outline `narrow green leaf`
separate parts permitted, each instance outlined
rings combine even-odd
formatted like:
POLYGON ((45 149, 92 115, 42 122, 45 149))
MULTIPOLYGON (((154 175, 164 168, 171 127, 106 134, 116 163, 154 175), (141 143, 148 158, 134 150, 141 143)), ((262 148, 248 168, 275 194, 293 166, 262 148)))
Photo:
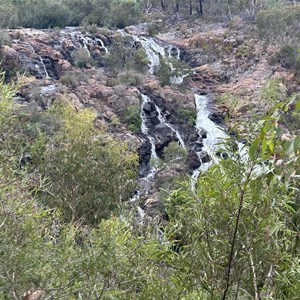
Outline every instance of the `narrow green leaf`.
POLYGON ((251 160, 254 160, 256 156, 256 154, 259 148, 261 140, 262 139, 259 138, 255 139, 252 143, 249 148, 249 156, 251 160))

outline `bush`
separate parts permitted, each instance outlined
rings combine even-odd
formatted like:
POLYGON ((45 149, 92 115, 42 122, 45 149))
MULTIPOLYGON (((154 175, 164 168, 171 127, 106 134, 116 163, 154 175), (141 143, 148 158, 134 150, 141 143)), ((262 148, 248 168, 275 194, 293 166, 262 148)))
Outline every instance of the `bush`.
POLYGON ((60 79, 62 83, 63 84, 69 87, 74 89, 75 88, 80 85, 80 81, 87 81, 88 78, 87 78, 86 74, 85 74, 81 72, 66 72, 60 79))
POLYGON ((180 108, 177 110, 177 114, 180 123, 186 123, 190 125, 190 126, 194 125, 197 115, 197 114, 196 110, 192 109, 194 110, 190 109, 190 110, 180 108))
POLYGON ((17 9, 12 5, 8 5, 2 4, 4 5, 0 5, 0 28, 12 28, 16 27, 19 23, 19 19, 15 11, 17 9))
POLYGON ((106 218, 118 210, 122 200, 129 197, 135 187, 135 182, 137 161, 137 157, 134 153, 129 151, 127 145, 109 136, 103 132, 98 132, 94 127, 95 112, 85 109, 77 113, 71 106, 67 106, 57 103, 52 109, 52 113, 61 121, 62 125, 60 131, 52 138, 51 147, 48 149, 46 163, 41 167, 42 175, 49 184, 48 193, 42 195, 43 202, 49 207, 54 207, 59 208, 65 221, 72 222, 79 221, 88 224, 98 224, 99 220, 106 218))
POLYGON ((76 49, 73 54, 73 64, 78 67, 80 68, 84 68, 88 66, 91 62, 91 58, 90 55, 89 50, 88 50, 84 48, 78 48, 80 49, 76 49))
POLYGON ((274 40, 281 44, 281 45, 299 43, 299 30, 300 8, 300 4, 295 6, 289 6, 271 9, 263 10, 257 14, 257 25, 261 36, 269 40, 274 40))
POLYGON ((300 74, 300 56, 299 49, 297 49, 297 47, 289 45, 284 45, 280 50, 275 56, 275 60, 281 63, 281 65, 289 69, 293 70, 296 74, 300 74))
POLYGON ((132 57, 127 64, 127 66, 136 70, 142 73, 146 72, 148 70, 149 64, 148 58, 146 53, 144 49, 141 47, 140 47, 133 53, 132 57))
POLYGON ((171 84, 172 70, 168 60, 161 58, 160 59, 160 65, 154 71, 154 75, 156 75, 159 79, 162 86, 169 85, 171 84))
POLYGON ((127 84, 133 86, 137 86, 143 83, 143 77, 139 74, 133 71, 128 70, 128 71, 120 73, 119 75, 119 79, 120 83, 125 84, 127 84))
POLYGON ((124 27, 138 23, 140 17, 141 11, 141 6, 137 0, 113 0, 111 3, 110 11, 111 9, 110 21, 112 26, 116 26, 118 28, 124 28, 124 27))
POLYGON ((128 129, 135 133, 139 132, 141 127, 140 106, 134 105, 133 105, 127 107, 124 113, 124 117, 126 124, 127 122, 128 129))
POLYGON ((176 160, 185 160, 187 156, 187 154, 186 150, 181 147, 178 143, 179 142, 171 142, 168 146, 164 148, 163 153, 164 161, 168 163, 168 162, 172 162, 176 160))

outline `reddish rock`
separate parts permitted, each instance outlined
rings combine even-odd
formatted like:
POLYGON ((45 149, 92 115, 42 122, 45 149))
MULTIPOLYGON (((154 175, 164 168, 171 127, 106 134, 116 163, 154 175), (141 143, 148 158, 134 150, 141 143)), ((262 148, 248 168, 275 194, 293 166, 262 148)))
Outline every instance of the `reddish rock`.
POLYGON ((6 45, 2 47, 2 66, 4 70, 11 70, 19 65, 19 56, 18 52, 14 49, 6 45))

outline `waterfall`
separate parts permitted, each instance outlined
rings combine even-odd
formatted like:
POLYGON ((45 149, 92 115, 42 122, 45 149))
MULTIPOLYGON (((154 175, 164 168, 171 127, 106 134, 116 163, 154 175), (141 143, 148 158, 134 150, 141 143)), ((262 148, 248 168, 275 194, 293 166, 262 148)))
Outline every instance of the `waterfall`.
MULTIPOLYGON (((219 148, 219 144, 223 142, 229 138, 225 131, 215 124, 209 117, 210 112, 209 107, 209 99, 207 96, 195 94, 195 101, 197 112, 196 126, 195 126, 199 133, 201 130, 205 130, 207 134, 207 137, 203 139, 203 146, 202 151, 207 152, 211 159, 211 161, 205 163, 201 163, 201 165, 198 169, 193 172, 192 179, 196 180, 201 172, 205 171, 213 164, 218 162, 220 158, 216 154, 219 148)), ((244 144, 237 142, 237 151, 242 162, 246 162, 248 158, 247 150, 244 144)), ((202 160, 200 156, 201 152, 198 152, 199 159, 202 160)))
MULTIPOLYGON (((160 64, 160 58, 174 58, 180 61, 180 50, 177 46, 173 45, 161 46, 162 42, 150 37, 132 35, 133 39, 137 42, 141 43, 142 46, 146 54, 149 61, 150 73, 153 74, 156 66, 157 68, 160 64)), ((173 77, 169 80, 173 84, 179 85, 183 83, 184 78, 190 74, 181 74, 173 77)), ((166 61, 173 73, 176 69, 170 61, 166 61)))
POLYGON ((133 36, 134 40, 140 43, 141 43, 142 46, 147 55, 148 59, 150 62, 150 73, 152 74, 154 73, 154 69, 155 67, 160 65, 160 56, 165 57, 166 56, 165 51, 165 49, 156 42, 153 38, 147 37, 141 37, 134 35, 133 36))
POLYGON ((142 100, 140 116, 142 121, 141 128, 142 133, 147 137, 151 145, 151 157, 150 162, 152 165, 149 174, 147 175, 147 179, 149 180, 154 178, 155 173, 159 170, 158 167, 158 161, 157 163, 158 157, 155 147, 155 141, 153 137, 149 134, 149 129, 148 129, 146 121, 147 121, 146 115, 144 109, 145 104, 149 103, 151 101, 147 95, 141 94, 142 100))
POLYGON ((158 116, 159 120, 162 124, 164 124, 172 130, 175 134, 182 148, 186 149, 184 141, 180 134, 178 130, 177 130, 169 123, 168 123, 162 113, 161 109, 155 104, 156 111, 158 112, 158 116))
MULTIPOLYGON (((72 41, 76 43, 77 41, 82 48, 86 50, 89 56, 91 56, 91 54, 88 46, 91 45, 96 46, 100 46, 105 52, 105 54, 109 54, 108 48, 105 45, 103 41, 99 38, 86 36, 80 32, 80 30, 76 27, 67 27, 63 30, 61 30, 61 35, 64 40, 66 37, 70 37, 72 41)), ((61 39, 60 43, 61 45, 63 41, 61 39)))
POLYGON ((50 77, 47 70, 42 57, 38 54, 32 45, 28 42, 28 45, 32 51, 36 54, 42 66, 44 73, 44 75, 46 79, 50 79, 50 77))

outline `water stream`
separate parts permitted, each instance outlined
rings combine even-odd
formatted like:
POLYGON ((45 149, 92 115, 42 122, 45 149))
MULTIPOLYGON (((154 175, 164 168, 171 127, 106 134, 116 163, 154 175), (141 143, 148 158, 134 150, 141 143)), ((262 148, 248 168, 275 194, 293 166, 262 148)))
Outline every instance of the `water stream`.
MULTIPOLYGON (((163 47, 163 42, 160 41, 151 37, 132 35, 133 39, 137 42, 141 44, 145 52, 150 63, 149 66, 149 70, 151 74, 154 74, 156 67, 159 67, 161 58, 169 59, 173 58, 179 60, 180 60, 180 54, 181 54, 180 50, 177 46, 173 45, 164 45, 163 47)), ((179 74, 171 77, 170 82, 173 84, 179 85, 183 83, 184 78, 190 74, 179 74)), ((166 62, 169 66, 173 73, 176 69, 171 61, 167 60, 166 62)))
POLYGON ((142 133, 147 137, 151 145, 151 150, 150 167, 150 171, 146 178, 149 180, 154 179, 154 177, 155 173, 159 170, 157 160, 158 162, 158 156, 156 152, 155 143, 155 139, 151 136, 149 132, 149 128, 147 126, 147 118, 144 110, 144 106, 151 101, 149 97, 143 94, 141 94, 142 100, 140 116, 142 121, 141 128, 142 133))
POLYGON ((210 111, 208 106, 209 102, 209 98, 207 96, 195 94, 195 103, 197 111, 196 125, 195 126, 199 134, 201 130, 205 130, 207 134, 207 137, 203 139, 203 147, 201 151, 197 153, 201 162, 201 166, 193 172, 192 179, 196 180, 201 172, 205 171, 214 163, 218 161, 218 157, 216 155, 216 151, 218 148, 218 144, 228 137, 224 131, 219 127, 211 120, 209 118, 210 111), (211 159, 209 162, 203 163, 200 155, 202 151, 207 152, 211 159))
POLYGON ((172 130, 175 134, 182 148, 184 148, 186 151, 186 147, 183 139, 180 133, 177 129, 174 128, 174 126, 167 122, 165 118, 162 113, 161 109, 155 104, 156 111, 158 112, 158 118, 160 122, 172 130))
POLYGON ((47 79, 51 78, 50 77, 47 70, 42 57, 39 55, 32 45, 28 42, 28 45, 31 50, 35 53, 39 60, 41 64, 44 74, 45 78, 47 79))
MULTIPOLYGON (((223 147, 220 144, 226 141, 229 137, 224 130, 214 123, 209 117, 210 112, 209 105, 210 100, 207 96, 195 94, 195 101, 197 112, 197 117, 195 126, 199 133, 201 130, 205 130, 207 134, 207 137, 203 139, 203 147, 201 151, 197 153, 201 162, 201 157, 200 155, 202 151, 207 152, 211 159, 209 162, 201 163, 201 166, 193 172, 192 176, 193 180, 197 180, 201 172, 208 170, 209 167, 215 163, 218 163, 221 154, 221 158, 223 154, 219 152, 219 157, 217 154, 219 149, 223 147)), ((248 158, 247 149, 243 143, 237 142, 236 145, 238 154, 241 160, 244 164, 248 158)))
POLYGON ((90 45, 99 47, 105 51, 105 54, 109 54, 108 48, 106 47, 104 43, 100 38, 87 36, 80 32, 80 30, 76 27, 66 27, 65 29, 61 30, 61 35, 62 39, 59 44, 62 44, 64 39, 67 38, 71 38, 71 40, 75 43, 77 42, 82 48, 86 50, 89 56, 91 56, 90 47, 89 48, 90 45))

